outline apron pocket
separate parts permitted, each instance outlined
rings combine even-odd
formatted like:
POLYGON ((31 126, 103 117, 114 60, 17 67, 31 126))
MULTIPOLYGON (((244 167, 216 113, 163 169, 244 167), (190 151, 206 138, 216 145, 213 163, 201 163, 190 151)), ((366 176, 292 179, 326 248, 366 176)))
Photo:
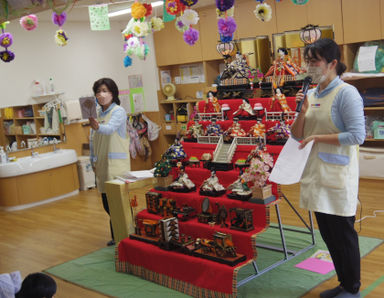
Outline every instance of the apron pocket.
POLYGON ((320 160, 319 166, 320 180, 320 184, 323 186, 335 189, 341 189, 345 188, 345 184, 347 179, 348 173, 348 169, 347 165, 349 164, 349 157, 342 155, 334 154, 319 152, 318 156, 320 160))

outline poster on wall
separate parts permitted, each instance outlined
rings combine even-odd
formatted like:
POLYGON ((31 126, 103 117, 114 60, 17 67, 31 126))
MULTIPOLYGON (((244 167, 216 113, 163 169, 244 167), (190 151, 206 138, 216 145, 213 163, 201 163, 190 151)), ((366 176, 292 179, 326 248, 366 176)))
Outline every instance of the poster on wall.
POLYGON ((130 91, 131 111, 131 113, 136 113, 145 111, 145 105, 144 90, 141 86, 140 88, 131 88, 130 91))
POLYGON ((119 90, 119 93, 120 105, 125 109, 126 113, 132 113, 131 108, 131 102, 129 94, 130 94, 130 90, 128 89, 121 89, 123 90, 119 90))
POLYGON ((142 76, 143 75, 129 75, 128 77, 129 87, 130 89, 139 88, 143 87, 142 76))

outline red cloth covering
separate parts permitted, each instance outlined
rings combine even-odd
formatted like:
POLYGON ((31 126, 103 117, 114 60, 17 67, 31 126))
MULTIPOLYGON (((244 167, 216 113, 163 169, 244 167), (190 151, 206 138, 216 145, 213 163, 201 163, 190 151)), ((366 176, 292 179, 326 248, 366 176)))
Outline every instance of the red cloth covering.
MULTIPOLYGON (((157 273, 162 275, 169 276, 172 280, 162 285, 182 291, 188 294, 192 295, 191 287, 195 286, 204 289, 226 294, 232 294, 236 292, 236 278, 238 269, 246 262, 233 267, 208 260, 183 254, 175 251, 167 251, 151 244, 127 238, 119 242, 118 251, 118 262, 127 262, 133 265, 139 266, 153 272, 152 276, 157 273), (182 281, 187 283, 182 289, 177 285, 182 281)), ((201 290, 192 296, 207 296, 208 292, 203 294, 201 290)), ((158 282, 161 277, 149 278, 149 279, 158 282)), ((120 264, 117 264, 117 268, 124 267, 120 264)))
MULTIPOLYGON (((250 97, 249 102, 253 109, 255 103, 261 103, 263 107, 264 108, 268 110, 266 111, 275 112, 282 111, 281 107, 277 99, 274 101, 273 106, 272 103, 273 102, 272 98, 251 98, 250 97)), ((224 104, 224 103, 229 105, 230 106, 230 110, 226 112, 227 114, 228 119, 233 119, 233 114, 238 108, 242 103, 242 99, 230 99, 226 100, 219 100, 220 105, 224 104)), ((295 111, 296 107, 295 97, 287 97, 286 99, 289 107, 290 107, 292 111, 295 111)), ((204 109, 205 101, 201 101, 199 102, 198 103, 198 109, 200 113, 204 113, 204 109)))

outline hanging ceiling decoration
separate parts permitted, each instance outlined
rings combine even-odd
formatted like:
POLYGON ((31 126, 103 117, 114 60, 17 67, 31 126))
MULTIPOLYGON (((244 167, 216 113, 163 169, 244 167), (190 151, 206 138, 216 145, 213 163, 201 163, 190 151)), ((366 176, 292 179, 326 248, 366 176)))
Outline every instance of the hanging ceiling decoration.
POLYGON ((4 62, 10 62, 15 58, 15 54, 11 51, 7 49, 12 45, 13 41, 13 37, 11 33, 7 32, 5 32, 6 27, 9 23, 9 21, 0 24, 0 28, 2 32, 2 34, 0 34, 0 46, 5 48, 5 50, 4 51, 0 51, 0 59, 4 62))
POLYGON ((272 9, 270 5, 264 2, 264 0, 258 0, 256 1, 260 2, 257 6, 256 4, 256 8, 254 11, 255 17, 264 22, 267 22, 271 20, 272 16, 272 9))
POLYGON ((216 48, 219 54, 220 54, 226 59, 230 58, 233 53, 235 49, 235 45, 233 41, 233 35, 237 28, 236 20, 233 18, 234 10, 234 0, 216 0, 216 5, 217 9, 216 9, 218 20, 218 31, 220 39, 219 43, 218 43, 216 48))
POLYGON ((142 3, 137 0, 131 5, 131 13, 132 17, 128 24, 123 32, 124 40, 125 40, 124 49, 126 56, 124 59, 124 66, 127 67, 132 65, 132 56, 134 55, 140 59, 144 61, 149 53, 149 47, 144 38, 154 31, 158 31, 164 28, 164 24, 163 19, 155 16, 149 19, 146 19, 151 16, 152 12, 152 5, 149 3, 142 3))

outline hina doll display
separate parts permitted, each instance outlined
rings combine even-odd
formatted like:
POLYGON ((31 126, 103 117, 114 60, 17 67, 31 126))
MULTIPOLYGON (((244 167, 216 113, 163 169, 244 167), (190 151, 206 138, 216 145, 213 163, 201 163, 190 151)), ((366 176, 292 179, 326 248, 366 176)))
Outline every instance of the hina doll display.
POLYGON ((223 134, 223 131, 220 125, 220 124, 217 123, 217 121, 216 117, 212 117, 211 122, 206 128, 205 136, 219 136, 223 134))
POLYGON ((291 80, 294 80, 295 76, 303 71, 294 63, 288 55, 287 49, 283 48, 278 48, 278 56, 275 60, 270 68, 265 75, 265 77, 272 77, 272 88, 276 89, 283 86, 286 80, 287 76, 291 76, 291 80))
POLYGON ((188 128, 185 141, 194 142, 196 142, 198 137, 204 135, 204 131, 203 127, 199 122, 197 116, 194 120, 194 123, 188 128))
POLYGON ((233 124, 225 131, 225 141, 232 141, 233 138, 238 137, 246 137, 246 132, 242 129, 240 123, 237 121, 239 120, 238 118, 234 118, 233 120, 233 124))
POLYGON ((250 104, 248 99, 242 99, 242 103, 238 108, 233 114, 233 116, 237 116, 240 120, 249 120, 255 118, 256 114, 250 104))
POLYGON ((212 170, 211 172, 211 176, 205 180, 202 184, 200 188, 200 195, 211 196, 219 196, 223 195, 226 191, 226 189, 220 184, 217 175, 216 177, 216 172, 212 170))
POLYGON ((221 113, 221 107, 219 103, 217 98, 215 97, 213 92, 209 91, 207 94, 207 98, 208 102, 205 105, 203 111, 203 113, 221 113))
POLYGON ((288 139, 290 135, 290 126, 288 125, 283 121, 276 123, 273 127, 269 128, 266 135, 267 135, 267 143, 271 144, 280 145, 284 145, 288 139))
POLYGON ((179 173, 176 179, 169 185, 168 190, 176 192, 188 192, 195 191, 196 189, 195 184, 189 179, 188 175, 185 171, 185 170, 184 166, 180 166, 179 171, 179 173))
POLYGON ((272 110, 274 104, 276 100, 277 100, 281 107, 281 110, 285 113, 290 112, 291 110, 288 104, 285 96, 281 91, 279 88, 277 88, 273 97, 272 96, 272 101, 270 109, 272 110))
POLYGON ((167 150, 165 154, 168 159, 174 162, 176 162, 180 160, 182 160, 187 157, 182 144, 181 145, 180 138, 178 137, 176 137, 174 144, 171 145, 167 150))
POLYGON ((228 190, 232 190, 231 191, 227 196, 232 199, 245 200, 249 200, 252 196, 252 192, 245 181, 241 178, 242 172, 243 171, 240 171, 240 175, 238 179, 228 186, 228 190))
POLYGON ((250 129, 248 133, 248 136, 258 138, 265 138, 266 129, 265 124, 264 125, 261 121, 257 121, 250 129))

